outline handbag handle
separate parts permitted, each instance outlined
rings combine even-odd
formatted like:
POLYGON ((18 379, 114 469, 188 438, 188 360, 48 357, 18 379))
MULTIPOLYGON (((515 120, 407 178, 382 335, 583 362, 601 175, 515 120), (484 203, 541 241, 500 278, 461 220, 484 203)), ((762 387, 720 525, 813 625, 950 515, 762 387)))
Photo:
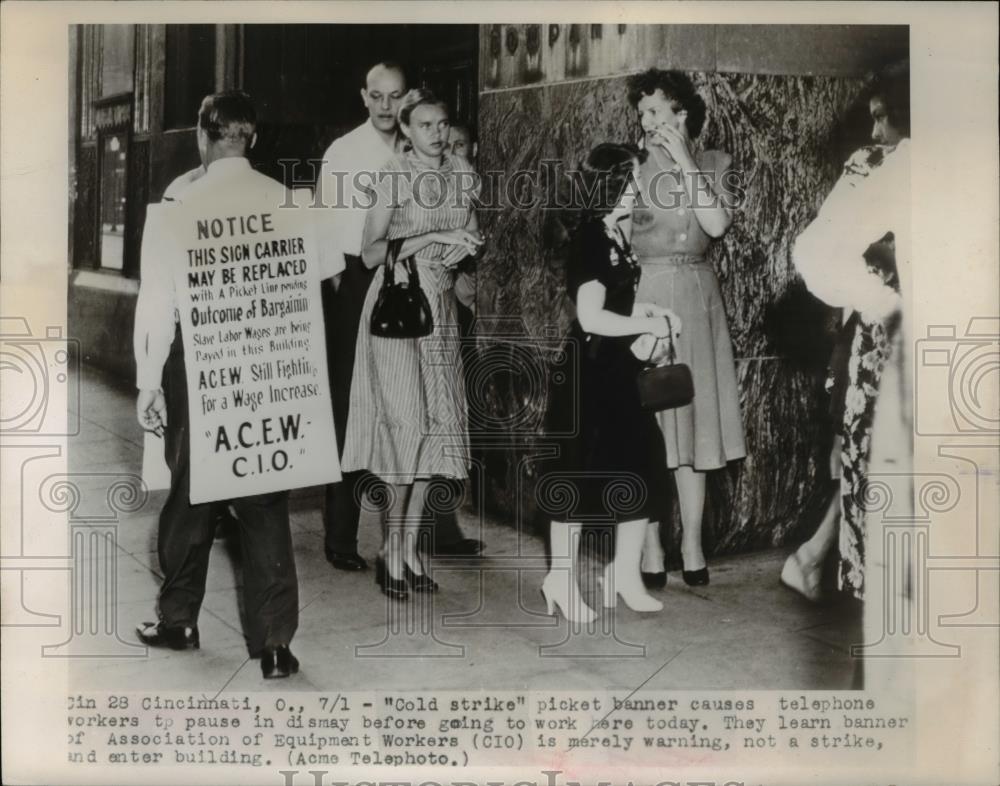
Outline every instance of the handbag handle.
POLYGON ((420 290, 420 285, 418 269, 414 256, 409 256, 404 262, 407 266, 407 270, 409 279, 408 286, 411 289, 420 290))
MULTIPOLYGON (((383 287, 393 287, 395 283, 395 266, 399 262, 398 258, 405 238, 400 237, 387 241, 385 266, 386 270, 383 281, 383 287)), ((408 288, 420 290, 419 275, 414 257, 412 255, 402 261, 407 267, 408 279, 408 288)))
MULTIPOLYGON (((668 328, 668 361, 671 365, 676 362, 676 356, 673 338, 672 324, 669 316, 664 315, 668 328)), ((662 338, 653 337, 654 339, 649 356, 645 362, 647 364, 651 363, 652 357, 659 342, 662 338)))
POLYGON ((403 242, 405 238, 397 238, 387 241, 385 264, 386 269, 384 281, 384 286, 392 286, 395 284, 394 271, 403 242))

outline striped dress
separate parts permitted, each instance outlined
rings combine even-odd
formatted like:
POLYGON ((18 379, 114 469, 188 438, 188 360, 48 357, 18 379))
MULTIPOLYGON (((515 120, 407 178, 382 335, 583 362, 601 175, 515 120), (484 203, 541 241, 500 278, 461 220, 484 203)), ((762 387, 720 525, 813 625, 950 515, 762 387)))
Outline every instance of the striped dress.
MULTIPOLYGON (((467 477, 470 457, 466 404, 454 283, 456 274, 439 263, 451 246, 433 242, 415 255, 422 288, 430 303, 434 326, 432 334, 420 339, 381 338, 370 334, 371 314, 384 278, 384 264, 377 269, 365 299, 358 338, 342 467, 344 471, 367 470, 389 483, 406 484, 431 476, 467 477)), ((395 207, 386 236, 389 240, 466 227, 470 219, 477 181, 469 163, 460 157, 446 157, 440 169, 433 170, 408 151, 390 159, 376 177, 375 191, 379 200, 387 200, 395 207)), ((397 280, 406 275, 400 265, 396 271, 397 280)))

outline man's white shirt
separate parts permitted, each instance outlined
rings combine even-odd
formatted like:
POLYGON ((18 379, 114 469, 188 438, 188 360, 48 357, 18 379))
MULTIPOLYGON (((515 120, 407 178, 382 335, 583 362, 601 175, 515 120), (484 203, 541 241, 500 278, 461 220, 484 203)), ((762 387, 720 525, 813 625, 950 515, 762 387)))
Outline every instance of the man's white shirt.
POLYGON ((374 175, 396 152, 394 146, 388 144, 369 120, 360 126, 334 141, 325 152, 317 185, 316 205, 322 205, 324 215, 320 243, 338 248, 342 254, 360 256, 367 209, 371 196, 365 192, 364 186, 372 182, 374 175))

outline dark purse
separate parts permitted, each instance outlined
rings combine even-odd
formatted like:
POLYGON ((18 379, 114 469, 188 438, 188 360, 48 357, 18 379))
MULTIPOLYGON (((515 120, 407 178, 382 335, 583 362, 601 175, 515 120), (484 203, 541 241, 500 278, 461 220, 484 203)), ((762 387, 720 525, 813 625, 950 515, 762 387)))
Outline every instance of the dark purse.
MULTIPOLYGON (((660 411, 688 405, 693 399, 694 391, 693 380, 689 366, 682 363, 677 363, 673 340, 672 330, 667 338, 669 344, 668 365, 647 367, 638 373, 637 382, 641 407, 648 411, 660 411)), ((658 342, 654 342, 647 363, 651 360, 658 342)), ((668 328, 671 322, 667 317, 668 328)))
POLYGON ((388 240, 383 282, 371 315, 370 328, 371 335, 387 338, 416 338, 429 335, 433 330, 433 319, 428 299, 420 286, 417 264, 412 256, 400 263, 407 267, 409 281, 397 283, 395 279, 395 269, 403 239, 388 240))

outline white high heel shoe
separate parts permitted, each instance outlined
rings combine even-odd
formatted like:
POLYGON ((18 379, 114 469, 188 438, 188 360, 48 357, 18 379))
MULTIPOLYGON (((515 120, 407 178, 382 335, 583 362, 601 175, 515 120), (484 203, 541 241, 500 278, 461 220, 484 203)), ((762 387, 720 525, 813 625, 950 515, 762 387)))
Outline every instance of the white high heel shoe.
POLYGON ((622 585, 620 582, 616 583, 612 577, 614 572, 614 562, 607 564, 602 577, 603 603, 604 608, 614 608, 617 604, 617 598, 620 596, 631 610, 639 612, 657 612, 663 610, 663 604, 645 592, 641 584, 637 586, 622 585))
POLYGON ((567 621, 579 624, 592 624, 596 619, 598 614, 585 603, 572 575, 568 572, 561 576, 557 576, 555 572, 550 572, 545 578, 541 587, 541 592, 546 604, 547 614, 553 615, 557 606, 567 621))

